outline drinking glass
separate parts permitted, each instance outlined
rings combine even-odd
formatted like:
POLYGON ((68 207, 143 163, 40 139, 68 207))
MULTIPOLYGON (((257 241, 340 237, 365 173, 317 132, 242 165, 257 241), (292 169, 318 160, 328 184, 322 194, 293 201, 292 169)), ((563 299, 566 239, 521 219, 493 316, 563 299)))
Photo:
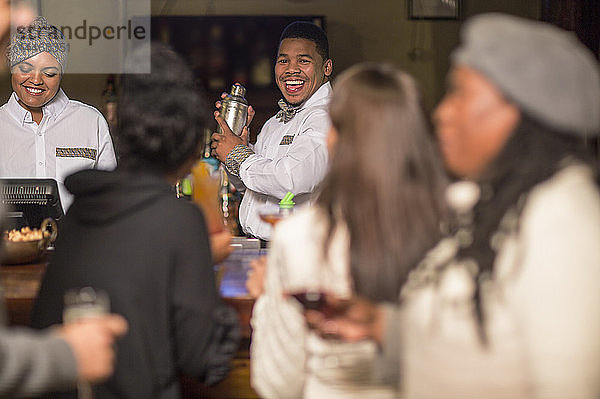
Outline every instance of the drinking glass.
MULTIPOLYGON (((78 320, 100 316, 109 313, 110 309, 110 303, 108 295, 106 292, 89 287, 82 287, 84 288, 72 289, 67 291, 64 296, 63 320, 63 324, 67 324, 77 322, 78 320)), ((94 395, 92 386, 89 382, 80 380, 77 384, 77 395, 78 399, 93 399, 94 395)))

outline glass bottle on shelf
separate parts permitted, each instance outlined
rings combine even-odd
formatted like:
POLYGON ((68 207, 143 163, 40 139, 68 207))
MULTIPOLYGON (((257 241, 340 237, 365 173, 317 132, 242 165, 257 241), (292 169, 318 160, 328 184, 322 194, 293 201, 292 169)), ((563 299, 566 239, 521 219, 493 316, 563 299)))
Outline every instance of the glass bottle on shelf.
POLYGON ((103 112, 107 122, 110 130, 113 131, 116 126, 117 122, 117 94, 115 86, 115 79, 114 75, 110 74, 107 78, 106 84, 102 94, 104 101, 104 107, 103 112))
POLYGON ((209 31, 208 62, 208 88, 211 90, 220 90, 224 89, 226 80, 227 62, 226 50, 223 35, 223 27, 219 24, 215 23, 211 27, 209 31))
POLYGON ((263 88, 271 86, 273 73, 272 68, 272 62, 267 45, 268 41, 266 35, 260 30, 254 41, 254 48, 252 52, 251 83, 255 88, 263 88))
POLYGON ((231 55, 231 79, 233 82, 237 82, 243 85, 247 85, 248 81, 248 45, 246 41, 246 35, 243 29, 236 29, 233 33, 233 41, 231 55))
MULTIPOLYGON (((193 176, 191 172, 189 174, 178 181, 175 186, 175 191, 178 198, 182 198, 192 200, 193 190, 193 176)), ((210 142, 212 133, 210 129, 206 128, 203 133, 204 133, 203 144, 203 150, 200 156, 200 159, 210 164, 213 172, 219 166, 219 161, 211 156, 211 151, 210 142)))
POLYGON ((167 44, 171 44, 171 34, 169 25, 167 21, 163 20, 159 22, 159 29, 158 27, 160 42, 167 44))

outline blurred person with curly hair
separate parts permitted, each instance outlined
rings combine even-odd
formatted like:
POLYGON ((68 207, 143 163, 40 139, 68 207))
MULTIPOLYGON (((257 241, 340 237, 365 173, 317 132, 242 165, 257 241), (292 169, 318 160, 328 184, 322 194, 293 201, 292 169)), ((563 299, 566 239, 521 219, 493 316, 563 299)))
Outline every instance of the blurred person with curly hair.
MULTIPOLYGON (((45 327, 59 320, 63 309, 62 295, 70 287, 90 286, 108 292, 113 310, 122 314, 130 321, 130 329, 117 346, 117 362, 114 376, 106 383, 95 387, 96 398, 180 398, 179 374, 183 373, 210 385, 220 381, 229 371, 229 361, 237 351, 239 340, 239 322, 235 311, 223 304, 217 290, 208 233, 202 211, 194 204, 177 198, 173 190, 174 183, 187 174, 203 148, 203 129, 206 125, 208 105, 193 85, 192 73, 180 56, 166 46, 156 44, 151 49, 151 73, 125 75, 122 81, 122 99, 119 104, 119 120, 116 143, 122 161, 115 171, 85 170, 69 176, 65 184, 76 198, 65 218, 52 260, 44 277, 32 314, 34 327, 45 327)), ((137 52, 130 61, 136 62, 137 52)))

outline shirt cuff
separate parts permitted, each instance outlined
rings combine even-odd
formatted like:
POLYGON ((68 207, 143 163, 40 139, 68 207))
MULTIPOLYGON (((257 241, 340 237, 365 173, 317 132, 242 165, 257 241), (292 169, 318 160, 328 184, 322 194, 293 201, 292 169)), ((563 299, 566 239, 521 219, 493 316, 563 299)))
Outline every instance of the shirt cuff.
POLYGON ((227 156, 225 161, 225 165, 228 171, 232 174, 239 177, 239 172, 241 164, 250 156, 255 153, 247 146, 242 144, 237 144, 227 156))

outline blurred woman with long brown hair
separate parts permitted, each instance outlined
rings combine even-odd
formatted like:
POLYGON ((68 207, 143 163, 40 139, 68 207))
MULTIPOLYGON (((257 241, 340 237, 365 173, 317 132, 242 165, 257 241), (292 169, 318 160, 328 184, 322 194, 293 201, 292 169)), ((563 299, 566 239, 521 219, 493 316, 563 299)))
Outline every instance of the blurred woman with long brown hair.
POLYGON ((330 105, 331 128, 328 135, 328 146, 331 158, 330 170, 324 181, 315 207, 302 211, 280 223, 275 230, 269 254, 264 293, 256 302, 252 320, 254 330, 251 354, 252 386, 264 397, 340 397, 383 398, 395 396, 395 387, 377 378, 374 364, 376 347, 372 341, 348 343, 322 339, 306 328, 301 303, 291 296, 300 293, 322 293, 343 299, 358 294, 377 302, 396 302, 401 288, 411 267, 437 240, 444 211, 441 200, 446 181, 414 80, 407 74, 387 65, 363 64, 349 69, 338 77, 330 105))

